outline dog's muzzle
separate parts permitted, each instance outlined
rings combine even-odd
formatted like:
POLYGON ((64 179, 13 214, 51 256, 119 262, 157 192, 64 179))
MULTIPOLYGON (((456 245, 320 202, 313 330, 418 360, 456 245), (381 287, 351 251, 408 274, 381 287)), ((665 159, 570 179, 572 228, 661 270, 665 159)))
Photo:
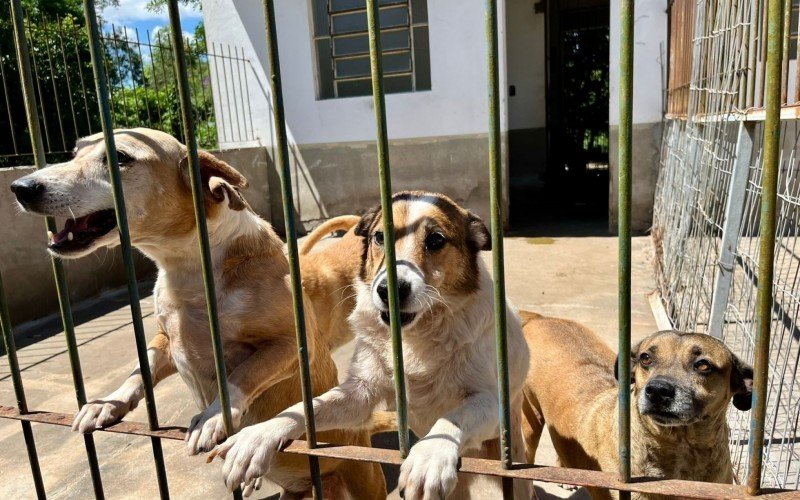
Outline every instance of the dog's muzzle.
POLYGON ((638 405, 641 414, 649 416, 656 423, 660 425, 685 425, 693 421, 696 415, 693 392, 679 384, 675 380, 665 377, 655 377, 647 382, 639 398, 638 405))

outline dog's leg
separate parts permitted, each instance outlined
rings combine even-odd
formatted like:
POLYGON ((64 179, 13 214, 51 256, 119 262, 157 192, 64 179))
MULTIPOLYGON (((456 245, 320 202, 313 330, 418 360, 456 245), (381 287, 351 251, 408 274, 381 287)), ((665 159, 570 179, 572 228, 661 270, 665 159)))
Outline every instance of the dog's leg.
MULTIPOLYGON (((122 419, 128 413, 133 410, 144 396, 144 386, 139 364, 118 389, 106 397, 89 402, 80 409, 73 420, 72 430, 82 433, 88 433, 122 419)), ((148 345, 148 363, 154 386, 167 377, 177 372, 171 359, 170 354, 169 337, 160 330, 148 345)))
POLYGON ((497 435, 498 417, 497 409, 498 403, 497 395, 487 391, 472 394, 466 398, 463 405, 438 420, 427 435, 412 447, 408 457, 401 466, 399 485, 402 496, 407 499, 438 498, 446 498, 453 490, 456 484, 459 456, 463 451, 481 446, 481 442, 497 435))
POLYGON ((535 464, 535 457, 539 442, 545 426, 545 420, 537 399, 534 392, 527 387, 523 388, 522 409, 522 432, 525 450, 525 458, 528 463, 535 464))
MULTIPOLYGON (((305 433, 303 403, 298 403, 280 413, 271 420, 247 427, 217 446, 209 456, 209 461, 218 455, 225 459, 223 474, 228 488, 232 489, 266 473, 277 451, 293 439, 297 439, 305 433)), ((374 390, 361 379, 352 374, 343 384, 315 398, 313 402, 316 426, 318 432, 335 429, 359 428, 370 425, 372 412, 379 400, 374 390)))

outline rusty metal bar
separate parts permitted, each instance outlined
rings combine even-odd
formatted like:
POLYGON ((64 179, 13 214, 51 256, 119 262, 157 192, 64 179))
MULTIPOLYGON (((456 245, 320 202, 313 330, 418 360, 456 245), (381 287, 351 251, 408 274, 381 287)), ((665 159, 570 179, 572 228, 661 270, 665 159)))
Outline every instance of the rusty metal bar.
MULTIPOLYGON (((459 472, 471 474, 479 474, 554 483, 593 487, 648 494, 676 496, 686 498, 719 499, 742 498, 747 496, 745 488, 740 485, 642 477, 633 477, 630 482, 620 482, 615 473, 516 463, 509 469, 503 468, 499 461, 495 460, 462 457, 459 472)), ((313 455, 317 457, 361 461, 394 465, 402 464, 403 459, 397 450, 354 446, 344 446, 319 443, 317 448, 310 448, 303 440, 295 440, 284 449, 284 453, 304 455, 313 455)), ((149 437, 154 436, 164 439, 184 441, 186 427, 162 427, 156 431, 150 430, 146 423, 122 421, 96 431, 149 437)), ((42 411, 33 411, 23 414, 13 407, 0 406, 0 418, 10 419, 68 427, 72 425, 72 415, 42 411)), ((800 491, 772 489, 763 491, 763 499, 800 499, 800 491)))
POLYGON ((772 321, 774 259, 776 227, 777 186, 781 152, 780 138, 781 76, 783 29, 783 0, 768 0, 768 40, 766 66, 766 117, 764 125, 763 154, 763 165, 759 240, 758 283, 770 285, 757 287, 757 323, 754 353, 754 376, 749 448, 749 468, 747 481, 748 493, 756 496, 761 489, 764 437, 769 375, 769 351, 772 321))

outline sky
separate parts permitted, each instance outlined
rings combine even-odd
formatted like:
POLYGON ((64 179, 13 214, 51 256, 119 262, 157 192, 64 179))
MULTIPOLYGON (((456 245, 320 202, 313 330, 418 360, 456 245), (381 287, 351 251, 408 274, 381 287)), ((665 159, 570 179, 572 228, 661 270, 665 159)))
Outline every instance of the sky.
MULTIPOLYGON (((102 11, 101 16, 106 23, 118 26, 126 26, 129 30, 138 28, 141 38, 145 37, 145 30, 150 30, 151 34, 159 28, 167 26, 169 21, 166 9, 162 12, 152 12, 145 9, 149 0, 123 0, 118 7, 107 7, 102 11)), ((180 10, 183 32, 187 34, 193 33, 196 26, 202 19, 202 13, 185 6, 181 5, 180 10)))

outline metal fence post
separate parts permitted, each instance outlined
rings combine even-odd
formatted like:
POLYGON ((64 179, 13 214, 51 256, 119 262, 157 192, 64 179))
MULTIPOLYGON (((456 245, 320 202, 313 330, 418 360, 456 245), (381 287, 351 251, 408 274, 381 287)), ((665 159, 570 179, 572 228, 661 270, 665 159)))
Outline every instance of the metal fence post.
MULTIPOLYGON (((630 455, 630 385, 631 317, 631 238, 632 146, 632 128, 634 25, 634 0, 620 0, 621 14, 619 97, 620 108, 619 113, 618 150, 618 179, 618 234, 619 246, 618 279, 618 310, 619 318, 618 351, 619 397, 618 422, 619 473, 621 481, 628 482, 631 476, 630 455)), ((620 498, 630 498, 630 493, 620 492, 620 498)))
POLYGON ((397 411, 399 446, 401 457, 407 457, 409 450, 406 397, 401 328, 399 312, 395 250, 395 239, 392 204, 391 171, 390 167, 383 80, 382 54, 380 34, 380 24, 378 0, 366 0, 373 100, 374 104, 377 132, 377 145, 380 192, 384 234, 385 266, 386 270, 393 355, 393 364, 396 406, 397 411))
POLYGON ((751 414, 749 452, 750 465, 747 483, 749 494, 754 495, 760 492, 761 484, 765 421, 768 394, 767 389, 769 374, 769 351, 772 321, 774 259, 776 226, 777 185, 781 150, 780 143, 780 131, 782 28, 783 0, 768 0, 768 30, 766 72, 766 115, 764 130, 763 168, 760 218, 758 283, 763 284, 757 288, 757 321, 754 366, 753 401, 751 414))
MULTIPOLYGON (((272 110, 276 140, 275 157, 276 167, 280 175, 281 190, 292 292, 296 339, 298 354, 307 443, 309 448, 316 448, 317 445, 309 358, 298 251, 293 197, 284 111, 279 52, 273 0, 264 0, 266 35, 270 74, 270 90, 272 101, 272 110)), ((309 465, 312 481, 314 498, 322 499, 322 485, 318 457, 308 456, 309 465)))
MULTIPOLYGON (((36 169, 40 169, 46 167, 46 161, 33 85, 33 79, 30 63, 30 56, 24 30, 21 0, 12 0, 11 5, 14 35, 26 113, 36 169)), ((70 300, 63 268, 61 261, 55 257, 51 257, 53 271, 58 299, 68 352, 76 399, 79 408, 87 403, 75 333, 70 300)), ((93 435, 87 434, 83 436, 95 497, 99 499, 105 499, 93 435)), ((46 227, 49 232, 57 232, 55 221, 52 217, 46 217, 46 227)))
POLYGON ((711 311, 709 320, 708 333, 717 338, 722 339, 727 303, 729 298, 735 263, 735 256, 739 238, 746 197, 751 158, 754 144, 755 124, 751 122, 742 121, 739 126, 732 170, 725 210, 723 231, 721 239, 719 260, 713 290, 711 311))
MULTIPOLYGON (((139 367, 145 391, 145 400, 149 425, 152 431, 159 427, 151 373, 147 353, 147 341, 145 336, 132 249, 114 134, 105 69, 102 63, 105 53, 101 45, 94 0, 84 0, 83 5, 91 58, 100 113, 101 125, 106 147, 106 159, 112 186, 116 219, 120 238, 122 255, 126 271, 127 284, 139 367)), ((157 475, 160 496, 164 499, 170 498, 161 441, 158 437, 152 437, 151 442, 157 475)))
MULTIPOLYGON (((3 340, 18 409, 20 414, 28 413, 27 402, 17 356, 15 342, 1 274, 0 275, 0 330, 3 340)), ((45 490, 33 433, 31 423, 26 421, 21 421, 24 441, 26 445, 27 452, 37 498, 41 500, 46 498, 45 490)))

